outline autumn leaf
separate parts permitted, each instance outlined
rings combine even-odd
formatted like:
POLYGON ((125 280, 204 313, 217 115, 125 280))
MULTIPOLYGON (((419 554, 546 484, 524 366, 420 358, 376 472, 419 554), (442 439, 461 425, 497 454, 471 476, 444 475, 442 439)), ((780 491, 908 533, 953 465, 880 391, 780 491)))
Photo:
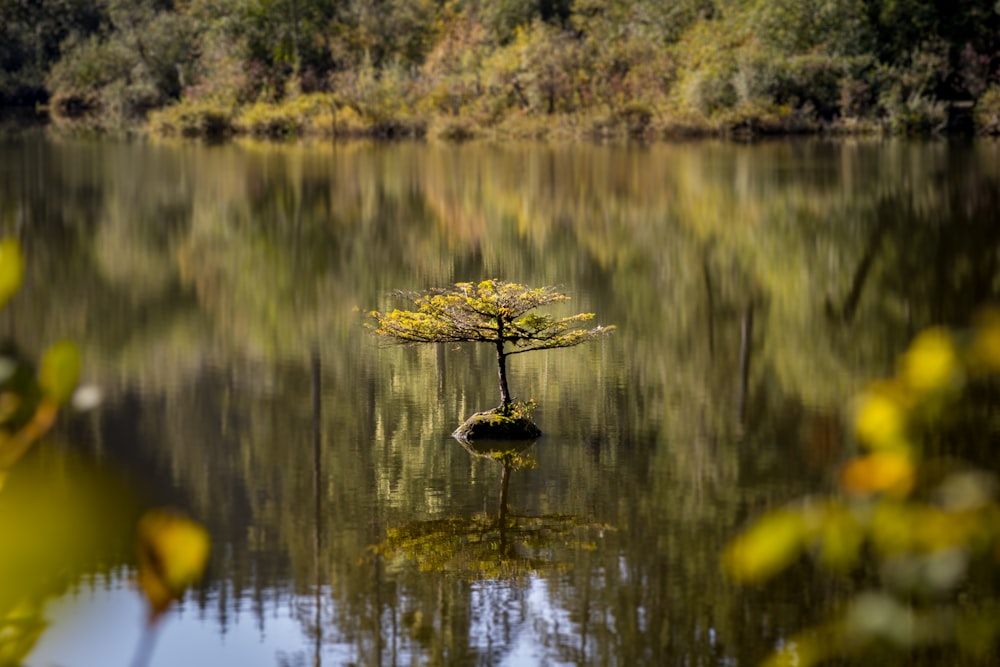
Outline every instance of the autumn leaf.
POLYGON ((210 548, 210 538, 204 526, 181 514, 163 509, 153 509, 144 514, 138 525, 139 584, 151 605, 151 621, 155 621, 169 606, 173 601, 181 599, 187 588, 201 579, 206 566, 210 548))
POLYGON ((906 432, 907 424, 907 410, 900 392, 893 386, 886 383, 874 386, 862 394, 856 405, 854 417, 854 429, 859 440, 868 447, 876 450, 897 449, 909 450, 909 445, 906 432))
POLYGON ((19 243, 14 239, 6 239, 0 242, 0 307, 3 307, 20 288, 24 273, 24 262, 19 243))
POLYGON ((891 492, 898 495, 906 495, 913 486, 915 472, 914 465, 909 456, 902 452, 888 451, 875 453, 849 461, 841 472, 840 478, 841 486, 850 493, 856 495, 864 495, 879 492, 891 492))
POLYGON ((960 385, 962 377, 962 369, 959 356, 954 343, 948 332, 940 328, 931 328, 924 331, 917 336, 901 359, 900 368, 900 376, 906 386, 921 395, 925 395, 948 390, 953 390, 960 385))
POLYGON ((728 545, 723 556, 723 566, 727 573, 735 579, 750 582, 758 582, 766 580, 792 563, 801 553, 805 545, 806 524, 802 515, 798 512, 785 509, 770 512, 757 519, 751 527, 728 545))

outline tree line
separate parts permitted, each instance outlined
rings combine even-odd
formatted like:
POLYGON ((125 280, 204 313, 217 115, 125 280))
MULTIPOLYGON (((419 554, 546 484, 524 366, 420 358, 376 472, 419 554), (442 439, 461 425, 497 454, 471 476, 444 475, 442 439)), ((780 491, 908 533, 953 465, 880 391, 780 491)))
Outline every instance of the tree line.
POLYGON ((658 135, 689 131, 797 132, 816 131, 926 133, 957 125, 992 133, 1000 127, 1000 17, 992 0, 805 0, 36 0, 0 0, 0 103, 6 106, 47 105, 54 116, 108 129, 142 126, 150 117, 157 132, 199 134, 242 132, 261 134, 435 134, 458 137, 489 133, 509 135, 658 135))

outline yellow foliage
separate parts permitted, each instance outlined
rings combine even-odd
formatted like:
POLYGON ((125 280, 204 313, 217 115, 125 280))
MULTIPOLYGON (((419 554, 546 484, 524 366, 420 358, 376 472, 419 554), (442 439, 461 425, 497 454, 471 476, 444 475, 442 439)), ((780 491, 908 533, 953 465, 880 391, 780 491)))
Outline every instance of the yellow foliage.
POLYGON ((929 394, 955 388, 959 383, 962 375, 960 361, 954 342, 948 332, 940 328, 931 328, 919 334, 901 360, 900 375, 907 387, 922 395, 929 394))
POLYGON ((0 308, 20 289, 24 271, 24 263, 19 243, 14 239, 6 239, 0 242, 0 308))
POLYGON ((821 564, 835 570, 846 570, 856 563, 865 537, 864 527, 847 506, 834 502, 823 505, 818 526, 814 528, 815 537, 818 543, 818 559, 821 564))
POLYGON ((723 556, 723 565, 728 574, 738 580, 752 582, 764 581, 786 567, 799 557, 803 549, 806 535, 806 523, 800 513, 784 509, 774 511, 761 517, 745 532, 728 545, 723 556))
POLYGON ((906 408, 901 394, 890 384, 881 384, 872 387, 862 395, 857 404, 854 417, 854 429, 859 440, 867 446, 876 450, 909 450, 906 434, 906 408))
POLYGON ((842 486, 848 493, 862 495, 880 492, 886 492, 900 496, 906 495, 912 488, 914 481, 914 465, 909 456, 899 451, 881 451, 851 460, 842 470, 840 480, 842 486))
POLYGON ((925 553, 967 545, 980 527, 982 516, 972 513, 956 513, 946 512, 933 505, 922 503, 908 503, 885 500, 877 505, 872 515, 870 528, 873 543, 882 554, 890 556, 907 553, 925 553))
POLYGON ((187 517, 167 510, 153 509, 143 515, 138 526, 139 583, 151 606, 153 619, 157 618, 173 601, 181 598, 188 587, 200 579, 206 566, 210 547, 210 537, 203 526, 187 517))
MULTIPOLYGON (((934 426, 944 406, 963 386, 965 378, 1000 371, 1000 311, 986 311, 970 336, 957 336, 937 327, 920 333, 899 361, 897 377, 871 385, 856 401, 853 417, 854 434, 868 452, 845 463, 837 478, 840 495, 821 502, 811 502, 798 511, 789 509, 766 514, 727 547, 722 560, 729 574, 738 580, 763 580, 787 566, 807 546, 825 567, 844 570, 856 564, 866 543, 870 545, 888 592, 873 592, 856 597, 839 620, 788 640, 764 663, 772 666, 817 664, 833 656, 862 650, 876 641, 886 640, 903 648, 919 642, 914 623, 940 624, 940 617, 923 615, 899 596, 906 592, 954 593, 965 580, 975 558, 987 556, 1000 563, 1000 507, 996 500, 998 481, 993 473, 976 469, 950 470, 942 477, 919 470, 920 453, 917 447, 934 426), (924 481, 936 484, 925 489, 924 481)), ((1000 622, 975 614, 959 620, 928 641, 954 641, 973 653, 984 654, 994 642, 1000 622)), ((944 604, 948 612, 962 609, 944 604)))

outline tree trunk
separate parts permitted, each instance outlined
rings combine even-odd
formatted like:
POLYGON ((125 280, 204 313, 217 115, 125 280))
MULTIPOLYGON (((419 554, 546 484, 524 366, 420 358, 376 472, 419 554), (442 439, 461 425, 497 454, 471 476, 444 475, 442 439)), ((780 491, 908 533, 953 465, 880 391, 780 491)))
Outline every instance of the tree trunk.
POLYGON ((511 468, 507 464, 502 464, 501 480, 500 485, 499 501, 498 520, 502 530, 506 521, 508 509, 508 493, 511 468))
POLYGON ((506 370, 506 355, 503 350, 504 346, 502 340, 496 344, 497 348, 498 376, 501 398, 501 403, 500 407, 503 414, 508 414, 512 402, 509 391, 506 370))

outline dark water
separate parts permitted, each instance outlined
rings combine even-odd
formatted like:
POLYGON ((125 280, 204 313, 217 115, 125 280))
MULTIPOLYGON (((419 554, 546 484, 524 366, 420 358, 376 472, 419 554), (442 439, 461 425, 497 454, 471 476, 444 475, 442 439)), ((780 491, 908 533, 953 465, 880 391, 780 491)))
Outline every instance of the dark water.
MULTIPOLYGON (((7 480, 7 502, 35 508, 21 531, 39 531, 52 558, 29 566, 34 588, 17 600, 32 616, 49 620, 26 665, 127 665, 137 642, 144 609, 131 585, 133 521, 145 506, 169 504, 184 508, 209 527, 214 547, 208 578, 165 622, 154 653, 154 665, 315 665, 754 664, 796 631, 820 619, 850 591, 850 583, 799 567, 769 585, 746 587, 727 581, 719 566, 720 550, 751 516, 804 494, 824 492, 849 442, 843 422, 851 397, 867 380, 885 374, 915 332, 931 323, 965 324, 977 306, 998 296, 1000 145, 995 143, 801 142, 603 147, 364 145, 296 147, 129 144, 31 138, 0 143, 0 230, 21 236, 28 260, 28 283, 0 318, 1 329, 35 352, 60 337, 78 340, 85 354, 85 379, 103 389, 104 401, 94 412, 70 417, 7 480), (488 277, 561 286, 574 298, 569 305, 619 329, 596 345, 512 357, 511 391, 536 401, 544 436, 525 452, 537 464, 510 475, 508 529, 497 529, 501 465, 463 449, 449 434, 465 416, 499 401, 491 352, 469 347, 379 348, 362 327, 364 310, 396 306, 390 292, 488 277)), ((22 571, 0 571, 9 591, 22 571)))

